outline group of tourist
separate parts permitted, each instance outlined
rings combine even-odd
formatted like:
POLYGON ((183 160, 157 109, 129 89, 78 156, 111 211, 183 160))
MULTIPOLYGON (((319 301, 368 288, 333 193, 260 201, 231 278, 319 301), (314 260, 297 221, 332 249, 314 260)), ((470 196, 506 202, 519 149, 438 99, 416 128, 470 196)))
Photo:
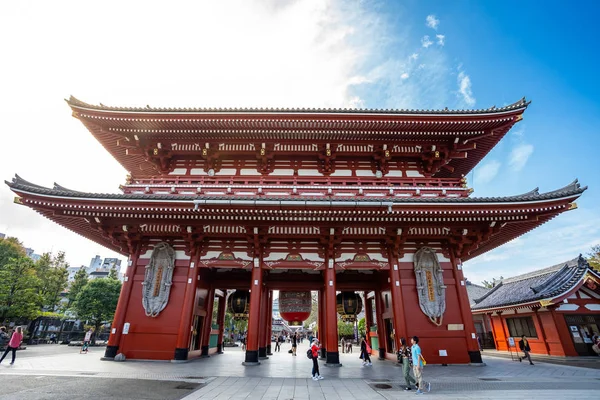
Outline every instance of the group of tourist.
POLYGON ((14 364, 16 356, 16 352, 23 340, 22 326, 17 326, 10 336, 5 327, 3 325, 0 329, 0 340, 2 343, 6 343, 6 349, 4 353, 0 359, 0 363, 2 362, 9 352, 12 352, 12 359, 10 365, 14 364))

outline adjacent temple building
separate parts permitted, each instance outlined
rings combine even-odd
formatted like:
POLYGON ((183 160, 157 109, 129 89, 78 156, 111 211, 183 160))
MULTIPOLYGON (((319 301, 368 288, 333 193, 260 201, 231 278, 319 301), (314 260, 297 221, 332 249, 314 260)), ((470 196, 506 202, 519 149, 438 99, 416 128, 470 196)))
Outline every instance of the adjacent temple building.
POLYGON ((380 357, 393 359, 401 337, 419 336, 429 363, 481 363, 481 359, 461 264, 499 246, 576 207, 574 202, 585 190, 576 182, 550 192, 533 191, 513 196, 488 198, 471 197, 465 177, 521 118, 528 105, 524 99, 504 107, 469 111, 437 110, 241 109, 190 109, 126 108, 90 105, 72 97, 67 101, 74 115, 130 174, 120 194, 86 193, 56 185, 48 189, 17 177, 7 184, 18 196, 15 200, 63 226, 130 258, 105 357, 123 353, 127 358, 181 360, 209 354, 214 300, 218 301, 218 351, 222 347, 227 290, 249 291, 247 348, 244 363, 253 366, 270 351, 272 291, 318 291, 318 332, 327 364, 339 365, 337 322, 338 293, 363 293, 367 326, 376 332, 380 357))

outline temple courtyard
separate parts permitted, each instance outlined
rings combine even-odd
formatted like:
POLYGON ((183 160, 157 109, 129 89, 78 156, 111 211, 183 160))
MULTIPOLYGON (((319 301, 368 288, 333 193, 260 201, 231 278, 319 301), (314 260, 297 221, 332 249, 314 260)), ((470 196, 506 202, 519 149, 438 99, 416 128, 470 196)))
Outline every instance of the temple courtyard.
MULTIPOLYGON (((328 368, 321 363, 321 373, 326 379, 316 382, 310 379, 311 362, 304 356, 308 345, 306 341, 300 345, 296 358, 288 354, 289 344, 283 344, 281 352, 276 353, 256 367, 242 367, 244 355, 240 348, 227 348, 224 354, 184 363, 141 361, 114 362, 100 360, 105 348, 92 348, 88 354, 79 354, 79 348, 56 345, 29 346, 27 350, 19 351, 14 366, 9 366, 6 359, 0 366, 0 399, 54 399, 58 397, 106 399, 112 398, 141 399, 398 399, 414 397, 416 391, 404 392, 401 370, 390 361, 379 361, 374 357, 372 367, 362 367, 357 347, 352 354, 340 354, 342 368, 328 368)), ((432 385, 432 391, 423 395, 431 398, 462 399, 597 399, 600 388, 600 359, 576 360, 534 359, 535 365, 513 361, 506 354, 484 351, 485 366, 449 365, 427 365, 423 375, 432 385)))

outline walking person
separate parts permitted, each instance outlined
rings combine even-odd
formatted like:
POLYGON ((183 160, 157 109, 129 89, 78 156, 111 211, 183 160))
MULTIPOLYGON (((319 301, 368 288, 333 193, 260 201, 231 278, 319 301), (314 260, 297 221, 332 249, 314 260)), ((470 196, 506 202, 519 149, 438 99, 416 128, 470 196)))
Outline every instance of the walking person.
POLYGON ((412 356, 410 347, 408 346, 404 337, 400 338, 401 346, 399 352, 398 351, 399 360, 402 364, 404 378, 406 383, 405 390, 407 391, 411 390, 411 383, 418 388, 416 380, 412 377, 410 372, 412 365, 412 356))
POLYGON ((3 355, 0 359, 0 364, 4 359, 10 350, 12 353, 12 360, 9 365, 14 365, 16 354, 16 352, 20 345, 23 339, 22 328, 21 326, 17 326, 15 331, 13 333, 5 351, 3 355))
POLYGON ((292 356, 296 356, 297 344, 298 338, 298 334, 296 333, 294 334, 293 334, 291 338, 292 346, 292 356))
POLYGON ((417 383, 417 394, 424 394, 423 389, 426 389, 429 393, 430 389, 430 384, 428 381, 423 387, 423 379, 422 374, 423 368, 426 363, 422 355, 420 346, 418 345, 419 339, 416 335, 411 340, 411 356, 413 365, 413 369, 414 377, 417 383))
POLYGON ((522 362, 523 359, 527 358, 530 364, 531 365, 535 365, 534 364, 531 359, 530 354, 531 349, 530 348, 528 340, 527 340, 525 335, 522 335, 522 337, 519 343, 520 350, 523 351, 524 355, 523 357, 519 357, 519 361, 522 362))
POLYGON ((319 340, 317 338, 313 338, 312 345, 311 344, 312 358, 313 365, 312 372, 312 379, 316 381, 316 380, 320 380, 324 379, 324 377, 320 375, 318 361, 318 355, 320 348, 319 340))
POLYGON ((280 334, 278 334, 276 338, 275 350, 274 351, 280 352, 281 344, 281 339, 282 339, 280 334))
POLYGON ((83 353, 87 354, 88 352, 89 346, 92 339, 93 331, 94 333, 93 328, 90 328, 86 333, 84 339, 82 347, 80 351, 80 354, 83 353))
POLYGON ((342 353, 345 353, 346 349, 346 341, 344 337, 342 337, 341 341, 341 345, 342 353))
POLYGON ((371 348, 367 342, 366 340, 366 336, 363 336, 362 339, 360 347, 361 351, 361 359, 363 359, 363 366, 372 366, 372 363, 370 357, 371 348))

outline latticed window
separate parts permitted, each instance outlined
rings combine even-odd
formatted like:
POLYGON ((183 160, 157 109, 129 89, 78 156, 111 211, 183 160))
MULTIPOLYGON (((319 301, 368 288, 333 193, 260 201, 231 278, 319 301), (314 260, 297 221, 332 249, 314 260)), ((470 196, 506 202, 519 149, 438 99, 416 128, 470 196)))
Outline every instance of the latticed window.
POLYGON ((510 337, 521 337, 523 334, 527 337, 537 338, 537 334, 533 320, 531 317, 521 317, 517 318, 507 318, 506 320, 509 331, 510 337))

